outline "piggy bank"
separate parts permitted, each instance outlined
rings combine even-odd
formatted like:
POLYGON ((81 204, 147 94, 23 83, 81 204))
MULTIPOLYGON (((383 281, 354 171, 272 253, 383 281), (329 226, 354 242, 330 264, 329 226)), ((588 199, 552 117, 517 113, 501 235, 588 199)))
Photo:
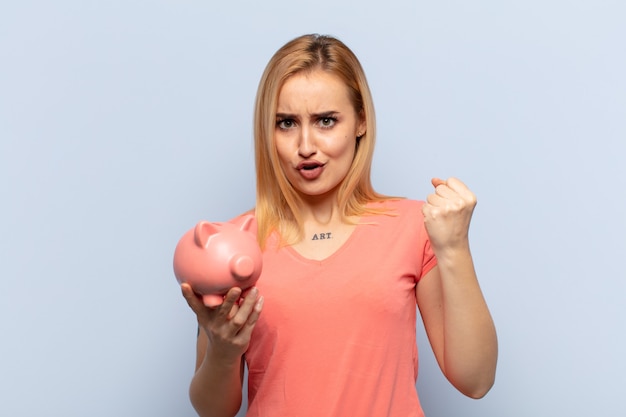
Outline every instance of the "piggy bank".
POLYGON ((262 267, 262 253, 255 237, 250 229, 256 224, 253 216, 247 215, 239 226, 231 223, 211 223, 203 220, 181 237, 175 249, 173 265, 176 278, 179 283, 185 282, 191 285, 194 291, 202 296, 204 304, 209 307, 215 307, 222 304, 224 295, 233 287, 238 287, 244 290, 253 286, 259 278, 262 267))

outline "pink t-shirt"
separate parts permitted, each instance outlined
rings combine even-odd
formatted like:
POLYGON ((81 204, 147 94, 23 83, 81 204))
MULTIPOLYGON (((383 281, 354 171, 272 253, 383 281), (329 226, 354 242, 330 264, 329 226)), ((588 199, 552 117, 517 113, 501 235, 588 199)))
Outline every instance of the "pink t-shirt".
POLYGON ((257 285, 265 300, 263 311, 253 333, 250 346, 245 356, 249 370, 248 392, 249 398, 247 417, 328 417, 343 416, 402 417, 423 416, 415 386, 417 377, 416 308, 415 283, 437 264, 424 227, 420 201, 394 200, 381 203, 371 203, 371 207, 387 207, 391 215, 364 216, 345 244, 331 256, 321 261, 306 259, 290 247, 277 248, 277 238, 270 238, 264 256, 263 271, 257 285))

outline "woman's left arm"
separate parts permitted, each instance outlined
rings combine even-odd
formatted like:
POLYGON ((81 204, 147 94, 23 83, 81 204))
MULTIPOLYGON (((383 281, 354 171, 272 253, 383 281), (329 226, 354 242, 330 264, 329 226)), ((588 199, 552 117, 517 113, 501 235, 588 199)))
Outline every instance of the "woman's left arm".
POLYGON ((473 398, 482 398, 494 384, 497 358, 497 336, 491 315, 482 294, 475 272, 469 246, 468 234, 471 217, 477 200, 474 195, 459 179, 451 178, 447 180, 433 179, 434 193, 429 195, 423 207, 424 221, 438 264, 420 280, 416 288, 417 301, 431 345, 439 365, 447 379, 462 393, 473 398))

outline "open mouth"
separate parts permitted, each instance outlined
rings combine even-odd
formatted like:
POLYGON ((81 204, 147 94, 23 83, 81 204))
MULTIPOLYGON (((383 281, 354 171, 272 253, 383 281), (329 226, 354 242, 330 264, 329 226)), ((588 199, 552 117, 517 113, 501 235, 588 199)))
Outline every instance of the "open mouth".
POLYGON ((323 166, 324 164, 317 162, 303 162, 298 165, 297 169, 300 170, 310 171, 323 166))
POLYGON ((302 177, 308 180, 314 180, 320 177, 323 171, 325 165, 317 161, 308 161, 298 164, 297 169, 302 177))
POLYGON ((322 165, 305 165, 307 166, 304 166, 300 169, 307 170, 312 170, 322 165))

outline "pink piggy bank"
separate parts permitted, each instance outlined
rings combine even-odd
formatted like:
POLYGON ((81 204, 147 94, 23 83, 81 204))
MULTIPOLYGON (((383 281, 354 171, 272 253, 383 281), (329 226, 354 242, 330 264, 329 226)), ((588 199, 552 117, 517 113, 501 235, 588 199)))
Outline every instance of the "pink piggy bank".
POLYGON ((262 253, 255 237, 250 230, 255 223, 253 216, 249 215, 245 217, 241 227, 231 223, 212 223, 205 221, 201 221, 181 238, 175 249, 173 265, 176 278, 179 283, 185 282, 191 285, 194 291, 202 296, 204 304, 209 307, 215 307, 222 304, 224 296, 231 287, 239 287, 243 290, 253 286, 259 278, 262 267, 262 253))

